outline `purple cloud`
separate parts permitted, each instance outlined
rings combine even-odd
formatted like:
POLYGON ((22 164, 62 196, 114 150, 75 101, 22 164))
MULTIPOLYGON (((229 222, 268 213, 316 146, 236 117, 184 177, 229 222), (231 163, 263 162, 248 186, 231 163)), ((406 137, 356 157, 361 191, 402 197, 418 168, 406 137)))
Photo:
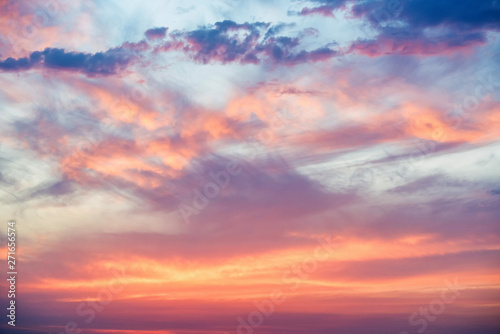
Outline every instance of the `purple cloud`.
POLYGON ((145 32, 145 36, 150 40, 161 39, 165 37, 168 28, 164 27, 160 27, 156 28, 149 29, 145 32))

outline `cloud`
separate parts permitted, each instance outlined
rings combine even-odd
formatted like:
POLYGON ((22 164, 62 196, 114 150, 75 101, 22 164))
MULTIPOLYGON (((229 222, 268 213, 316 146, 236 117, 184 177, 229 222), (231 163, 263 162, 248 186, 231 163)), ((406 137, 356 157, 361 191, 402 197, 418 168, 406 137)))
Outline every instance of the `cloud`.
MULTIPOLYGON (((269 23, 260 22, 239 24, 232 21, 226 20, 215 23, 212 27, 203 27, 190 31, 176 31, 170 34, 171 38, 154 50, 163 52, 176 51, 182 52, 195 61, 206 64, 215 62, 224 63, 238 62, 242 64, 258 64, 267 58, 273 63, 291 66, 304 63, 323 61, 338 55, 338 51, 325 46, 310 50, 300 48, 301 40, 297 37, 275 36, 284 28, 292 25, 280 24, 273 26, 269 23)), ((99 52, 92 54, 80 52, 69 52, 63 49, 53 48, 33 52, 27 57, 17 59, 10 57, 0 62, 0 70, 13 72, 38 68, 47 68, 80 72, 90 76, 103 76, 117 74, 136 60, 146 56, 145 52, 150 48, 149 44, 144 40, 137 43, 125 42, 120 47, 112 48, 104 52, 99 52)), ((167 28, 155 28, 146 30, 145 34, 148 40, 162 39, 166 36, 167 28)))
POLYGON ((398 193, 414 194, 415 193, 433 191, 431 190, 442 192, 447 188, 464 188, 467 184, 466 182, 458 180, 454 180, 443 174, 433 174, 435 175, 430 175, 397 187, 390 190, 391 192, 398 193))
POLYGON ((299 39, 294 39, 287 37, 270 38, 268 41, 256 47, 256 51, 259 53, 263 53, 275 63, 289 65, 294 65, 304 63, 321 61, 329 59, 337 55, 338 52, 328 47, 324 47, 309 51, 302 50, 298 51, 295 50, 299 43, 299 39))
POLYGON ((322 7, 318 7, 312 8, 304 7, 301 11, 299 15, 304 16, 318 14, 323 16, 327 16, 334 17, 333 10, 333 8, 329 6, 320 6, 322 7))
POLYGON ((495 6, 495 1, 484 1, 480 2, 469 0, 457 2, 449 0, 441 0, 430 2, 422 0, 384 2, 375 0, 371 1, 355 2, 350 11, 354 17, 366 19, 379 34, 372 40, 360 40, 352 44, 352 49, 359 53, 371 56, 379 56, 389 54, 417 54, 428 55, 439 54, 459 50, 466 50, 485 43, 487 31, 500 31, 500 9, 495 6))
POLYGON ((245 58, 255 46, 263 30, 270 26, 269 24, 260 22, 239 24, 227 20, 215 23, 213 28, 206 27, 186 33, 186 39, 191 44, 191 48, 194 52, 194 59, 206 63, 212 60, 217 60, 223 63, 245 59, 249 62, 249 55, 245 58), (239 33, 244 35, 240 37, 239 33))
POLYGON ((348 0, 314 0, 310 1, 316 4, 320 4, 320 6, 311 8, 305 6, 298 14, 301 16, 316 15, 320 15, 330 17, 334 17, 333 11, 340 8, 345 8, 345 6, 348 2, 348 0))
POLYGON ((500 251, 496 250, 481 250, 479 251, 468 251, 427 256, 396 259, 381 259, 362 261, 351 261, 343 263, 336 263, 332 266, 326 265, 321 269, 323 275, 331 278, 334 277, 341 280, 352 281, 358 281, 367 280, 371 281, 384 280, 393 280, 407 277, 428 275, 452 271, 456 274, 461 273, 473 272, 481 269, 490 267, 495 263, 500 251))
POLYGON ((93 54, 78 52, 68 52, 63 49, 47 48, 43 51, 36 51, 31 53, 29 57, 16 59, 10 58, 0 62, 0 69, 4 71, 17 71, 26 70, 39 67, 79 72, 83 73, 89 76, 116 74, 132 62, 138 56, 136 52, 133 48, 139 46, 136 44, 129 44, 121 47, 111 49, 104 52, 100 52, 93 54))
POLYGON ((455 32, 443 33, 437 36, 426 36, 422 31, 416 30, 411 31, 407 28, 384 27, 379 29, 379 34, 374 39, 368 40, 360 40, 351 44, 350 51, 374 57, 396 54, 403 55, 440 55, 459 50, 466 50, 479 45, 483 45, 487 40, 485 32, 455 32))
POLYGON ((495 0, 478 1, 470 0, 455 1, 451 0, 438 0, 430 2, 423 0, 413 0, 411 1, 405 1, 402 5, 402 9, 400 17, 406 21, 410 26, 419 28, 434 27, 441 25, 449 26, 459 30, 473 30, 477 29, 492 30, 500 30, 500 8, 495 0))
MULTIPOLYGON (((98 32, 102 22, 113 31, 97 40, 93 36, 70 48, 57 31, 76 31, 65 14, 52 21, 38 42, 23 43, 21 53, 0 62, 1 75, 0 102, 4 107, 1 139, 0 184, 8 190, 1 212, 13 212, 23 226, 23 293, 17 297, 28 327, 63 326, 68 320, 84 321, 74 312, 79 303, 94 300, 101 287, 113 279, 111 268, 126 269, 128 286, 87 329, 94 333, 170 330, 180 333, 237 332, 237 318, 255 311, 254 303, 276 289, 287 289, 287 301, 255 332, 270 333, 364 333, 370 329, 382 333, 398 333, 408 327, 408 316, 434 299, 442 281, 457 276, 471 288, 429 330, 453 333, 494 332, 495 311, 500 205, 495 174, 500 109, 494 74, 478 90, 475 76, 487 61, 476 47, 489 43, 497 24, 492 19, 475 17, 489 15, 468 1, 441 12, 442 1, 425 3, 419 0, 399 6, 397 1, 321 1, 297 2, 301 17, 286 15, 288 7, 265 1, 243 11, 225 1, 217 1, 206 14, 196 6, 185 20, 172 21, 164 14, 175 13, 176 5, 166 10, 117 2, 119 10, 86 3, 80 23, 98 32), (293 291, 283 277, 311 259, 320 237, 330 236, 336 250, 293 291), (226 170, 228 161, 237 161, 243 168, 185 223, 180 212, 181 203, 193 207, 194 198, 214 184, 214 174, 226 170), (345 22, 325 22, 345 14, 347 19, 369 24, 376 37, 347 41, 352 32, 342 35, 342 49, 329 38, 337 32, 325 28, 345 22), (460 126, 445 116, 458 104, 464 111, 460 126), (135 14, 145 8, 154 15, 151 20, 135 14), (122 23, 122 10, 133 18, 122 23), (401 166, 412 169, 413 173, 400 173, 401 166), (211 16, 232 18, 213 22, 211 16), (27 176, 35 168, 41 175, 27 176), (172 22, 170 29, 161 26, 165 22, 172 22)), ((0 31, 9 25, 0 21, 0 31)), ((8 237, 0 235, 3 246, 8 237)))
POLYGON ((168 28, 164 27, 160 27, 156 28, 149 29, 145 32, 145 36, 150 40, 161 39, 165 37, 168 28))
MULTIPOLYGON (((297 37, 276 36, 286 25, 281 24, 274 26, 262 22, 238 24, 232 21, 216 22, 213 27, 204 27, 184 34, 188 44, 184 50, 191 54, 193 59, 202 63, 217 62, 225 63, 236 62, 244 64, 257 64, 267 59, 276 64, 290 65, 327 60, 337 55, 337 51, 325 46, 314 50, 305 50, 300 48, 301 40, 297 37)), ((183 34, 178 34, 174 36, 183 36, 183 34)))
POLYGON ((411 0, 407 1, 403 0, 387 1, 369 0, 354 2, 351 10, 355 16, 367 18, 371 24, 378 27, 388 22, 395 20, 401 20, 408 24, 409 28, 417 28, 422 29, 431 27, 444 26, 452 27, 457 30, 472 30, 476 29, 495 30, 500 30, 500 9, 496 4, 496 0, 487 0, 479 2, 472 0, 466 0, 458 2, 451 0, 438 0, 430 2, 423 0, 411 0))

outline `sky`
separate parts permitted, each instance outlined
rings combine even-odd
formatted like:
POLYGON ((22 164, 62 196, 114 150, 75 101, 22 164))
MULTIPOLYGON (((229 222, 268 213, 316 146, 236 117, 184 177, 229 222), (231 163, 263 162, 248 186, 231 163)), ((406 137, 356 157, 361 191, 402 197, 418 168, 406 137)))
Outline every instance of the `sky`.
POLYGON ((0 233, 2 279, 0 285, 1 333, 178 334, 414 334, 495 334, 500 330, 500 0, 215 0, 211 1, 63 0, 0 0, 0 219, 4 224, 0 233), (8 325, 7 222, 16 221, 16 326, 8 325))

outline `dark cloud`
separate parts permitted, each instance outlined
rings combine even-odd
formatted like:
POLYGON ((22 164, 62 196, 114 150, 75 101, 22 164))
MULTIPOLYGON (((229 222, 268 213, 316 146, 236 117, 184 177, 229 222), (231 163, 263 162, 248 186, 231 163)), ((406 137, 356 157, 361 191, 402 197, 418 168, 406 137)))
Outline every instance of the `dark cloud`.
MULTIPOLYGON (((257 64, 266 59, 278 64, 289 65, 294 65, 302 63, 322 61, 335 56, 339 53, 327 46, 311 50, 300 49, 301 37, 276 36, 284 29, 295 25, 279 23, 273 26, 269 23, 259 22, 239 24, 233 21, 226 20, 216 23, 212 26, 204 26, 192 31, 176 31, 169 34, 170 39, 155 50, 164 52, 175 51, 182 51, 189 57, 198 62, 205 63, 218 62, 223 63, 238 62, 244 64, 257 64)), ((121 46, 93 54, 78 52, 69 52, 63 49, 53 48, 33 52, 27 57, 15 59, 8 58, 0 62, 0 71, 20 71, 35 68, 48 68, 81 72, 89 76, 108 75, 116 74, 128 66, 150 47, 147 41, 143 40, 137 43, 125 42, 121 46)), ((161 39, 165 37, 168 28, 161 27, 147 30, 145 34, 148 40, 161 39)))
POLYGON ((158 212, 167 212, 178 211, 178 218, 182 219, 180 207, 196 208, 197 191, 204 194, 206 185, 214 182, 213 175, 224 172, 228 163, 237 163, 242 172, 235 176, 229 176, 229 183, 220 189, 220 193, 201 209, 197 209, 189 218, 195 228, 193 232, 198 233, 217 227, 217 231, 223 226, 228 227, 235 238, 245 236, 251 220, 254 227, 271 220, 275 222, 273 227, 267 227, 265 233, 270 235, 274 233, 280 234, 284 226, 294 227, 294 221, 318 211, 328 210, 334 207, 346 204, 356 197, 352 194, 330 193, 324 190, 321 184, 298 174, 278 156, 267 156, 250 162, 241 160, 237 157, 221 157, 214 156, 190 162, 192 167, 184 169, 184 174, 175 180, 149 171, 136 171, 138 177, 155 180, 156 187, 143 187, 121 179, 100 176, 100 181, 104 187, 110 187, 110 183, 138 200, 151 210, 158 212), (236 218, 245 212, 245 218, 236 218))
POLYGON ((404 3, 400 17, 414 27, 429 27, 441 25, 455 26, 460 29, 487 29, 500 30, 500 7, 495 6, 496 0, 485 0, 481 1, 471 0, 463 0, 459 1, 449 0, 437 0, 433 1, 421 0, 411 0, 404 3))
POLYGON ((352 8, 353 14, 360 17, 365 16, 374 26, 379 26, 389 21, 396 20, 400 20, 405 21, 411 28, 420 28, 435 27, 441 25, 452 27, 463 30, 478 29, 492 29, 496 30, 500 29, 500 8, 495 6, 495 0, 487 0, 483 1, 467 0, 460 1, 448 0, 438 0, 434 1, 420 0, 394 0, 390 1, 370 0, 368 1, 357 1, 352 8))
POLYGON ((287 65, 294 65, 300 63, 314 62, 328 59, 336 55, 338 52, 327 47, 319 48, 311 51, 301 50, 297 50, 297 47, 301 41, 297 38, 283 37, 278 37, 270 39, 264 43, 256 47, 256 52, 264 54, 275 63, 279 63, 287 65))
MULTIPOLYGON (((31 57, 29 58, 25 57, 23 58, 15 59, 10 57, 3 61, 0 61, 0 69, 6 71, 14 71, 28 69, 38 62, 38 61, 35 60, 34 62, 31 61, 31 57)), ((34 58, 36 59, 36 58, 36 54, 34 58)))
POLYGON ((361 40, 353 43, 353 50, 366 55, 375 56, 390 54, 434 54, 466 48, 485 43, 487 30, 500 30, 500 9, 495 6, 495 1, 480 1, 468 0, 464 1, 442 0, 433 1, 419 0, 400 0, 386 1, 373 0, 355 2, 352 8, 352 14, 356 17, 366 19, 374 29, 378 30, 379 34, 376 38, 369 40, 361 40), (441 28, 431 35, 428 33, 430 28, 441 28), (398 21, 397 27, 393 24, 398 21))
POLYGON ((264 39, 266 39, 270 37, 275 36, 279 33, 283 31, 285 28, 290 27, 294 27, 297 25, 294 23, 287 24, 283 23, 279 23, 269 27, 269 28, 266 33, 264 39))
POLYGON ((333 11, 340 8, 344 7, 349 0, 315 0, 311 2, 320 5, 312 8, 304 7, 298 14, 302 16, 313 15, 320 15, 333 17, 333 11))
POLYGON ((151 40, 157 39, 161 39, 165 37, 168 28, 164 27, 159 27, 157 28, 153 28, 146 31, 145 34, 146 37, 151 40))
POLYGON ((137 55, 136 48, 141 48, 141 44, 135 44, 129 43, 123 46, 111 49, 93 54, 78 52, 68 52, 63 49, 51 48, 47 48, 43 51, 36 51, 31 53, 29 57, 20 58, 18 59, 8 58, 4 61, 0 61, 0 69, 4 71, 17 71, 30 69, 36 67, 41 67, 81 72, 90 76, 115 74, 120 70, 125 68, 137 55))
POLYGON ((314 62, 328 59, 336 55, 337 51, 324 47, 309 51, 299 48, 301 40, 297 37, 275 36, 288 25, 280 24, 273 26, 262 22, 238 24, 232 21, 217 22, 213 27, 205 27, 186 33, 186 38, 191 46, 188 50, 192 53, 194 60, 208 63, 213 61, 225 63, 231 62, 250 63, 256 64, 260 62, 262 56, 276 63, 287 65, 293 65, 306 62, 314 62))
POLYGON ((301 16, 305 16, 310 15, 317 14, 325 16, 334 16, 333 13, 333 8, 332 8, 329 6, 323 6, 319 7, 313 8, 308 8, 306 7, 301 10, 300 14, 301 16))
POLYGON ((425 55, 436 54, 442 54, 443 52, 456 50, 482 44, 486 42, 486 32, 451 32, 431 37, 426 36, 422 31, 403 28, 384 27, 379 29, 379 34, 375 39, 367 40, 361 40, 354 42, 351 46, 351 51, 371 56, 375 56, 397 54, 421 54, 425 55))
POLYGON ((262 33, 264 29, 268 28, 270 24, 261 22, 240 24, 226 20, 227 21, 217 22, 214 27, 204 27, 187 33, 186 37, 189 42, 194 45, 195 53, 194 58, 202 62, 206 63, 212 60, 217 60, 223 62, 230 62, 241 59, 253 49, 262 33), (241 32, 245 36, 240 36, 231 33, 241 32))

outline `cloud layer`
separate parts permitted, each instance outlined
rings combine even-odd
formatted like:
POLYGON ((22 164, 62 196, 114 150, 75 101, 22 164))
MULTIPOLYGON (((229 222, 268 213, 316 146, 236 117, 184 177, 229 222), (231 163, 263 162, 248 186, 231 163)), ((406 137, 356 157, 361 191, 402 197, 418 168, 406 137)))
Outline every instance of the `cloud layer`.
MULTIPOLYGON (((57 1, 0 1, 0 102, 2 109, 0 148, 0 211, 4 220, 17 219, 22 286, 17 297, 20 334, 63 332, 67 325, 95 334, 162 333, 407 333, 498 333, 500 214, 499 146, 500 99, 498 31, 500 7, 496 1, 391 1, 317 0, 302 2, 209 3, 175 2, 164 4, 117 2, 98 3, 57 1)), ((0 295, 0 305, 7 307, 7 297, 0 295)), ((6 253, 7 235, 0 235, 6 253)), ((0 326, 8 334, 12 329, 4 324, 0 326)))

